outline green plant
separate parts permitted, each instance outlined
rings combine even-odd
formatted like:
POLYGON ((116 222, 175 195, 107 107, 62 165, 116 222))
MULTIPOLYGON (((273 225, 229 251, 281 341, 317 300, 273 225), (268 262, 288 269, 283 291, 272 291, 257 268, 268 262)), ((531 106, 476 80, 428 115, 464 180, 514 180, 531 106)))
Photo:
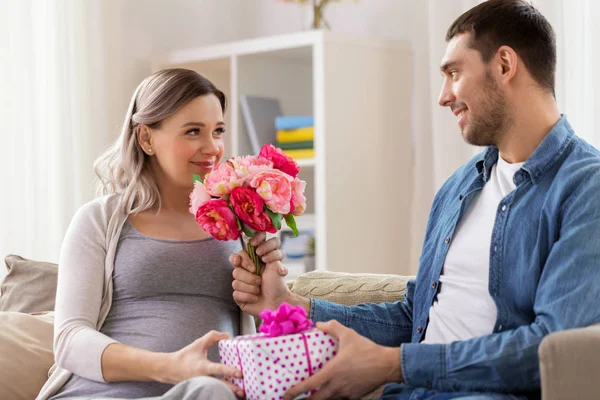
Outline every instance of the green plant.
POLYGON ((306 255, 309 256, 315 256, 315 249, 316 241, 314 236, 312 236, 308 239, 307 244, 307 248, 306 255))

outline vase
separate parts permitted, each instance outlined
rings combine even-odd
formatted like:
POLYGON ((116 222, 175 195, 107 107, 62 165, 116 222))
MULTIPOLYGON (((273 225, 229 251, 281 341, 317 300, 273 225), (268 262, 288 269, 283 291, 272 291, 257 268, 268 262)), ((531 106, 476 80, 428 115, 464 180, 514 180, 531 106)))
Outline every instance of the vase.
POLYGON ((313 271, 316 269, 315 262, 315 256, 313 255, 306 255, 304 258, 305 271, 303 272, 308 272, 313 271))
POLYGON ((330 29, 329 23, 327 21, 324 16, 324 11, 325 7, 330 0, 313 0, 312 5, 313 18, 312 25, 312 29, 324 29, 322 28, 330 29))

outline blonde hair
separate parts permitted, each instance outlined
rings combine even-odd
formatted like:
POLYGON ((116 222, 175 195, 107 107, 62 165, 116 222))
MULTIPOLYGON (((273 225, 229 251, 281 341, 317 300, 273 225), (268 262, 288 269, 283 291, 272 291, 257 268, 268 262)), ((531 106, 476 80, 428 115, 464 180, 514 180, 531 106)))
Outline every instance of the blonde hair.
POLYGON ((148 162, 149 158, 138 143, 137 131, 141 123, 153 129, 160 128, 161 122, 197 97, 213 93, 220 101, 223 113, 226 108, 226 96, 210 82, 195 71, 184 69, 166 69, 155 73, 143 80, 133 94, 119 138, 94 162, 94 169, 99 179, 98 192, 103 195, 114 193, 122 194, 122 207, 125 214, 135 214, 161 204, 160 194, 148 162))

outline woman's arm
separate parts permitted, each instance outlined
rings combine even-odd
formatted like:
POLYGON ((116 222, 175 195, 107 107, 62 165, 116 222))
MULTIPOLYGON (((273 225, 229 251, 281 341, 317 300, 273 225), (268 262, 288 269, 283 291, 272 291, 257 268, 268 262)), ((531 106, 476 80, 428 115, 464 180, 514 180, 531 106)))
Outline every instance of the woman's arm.
MULTIPOLYGON (((228 338, 228 333, 211 331, 179 351, 172 353, 156 353, 123 345, 119 343, 110 344, 105 350, 102 356, 102 369, 104 373, 104 378, 107 382, 126 381, 156 381, 174 384, 196 376, 234 376, 239 378, 242 376, 239 370, 222 364, 210 362, 207 358, 207 350, 219 341, 228 338)), ((240 389, 232 386, 236 391, 240 389)))
POLYGON ((87 379, 103 382, 101 358, 105 348, 116 341, 96 330, 100 313, 104 288, 106 249, 106 234, 108 219, 102 205, 98 200, 82 206, 74 216, 64 238, 60 253, 55 313, 54 349, 56 362, 59 366, 87 379))

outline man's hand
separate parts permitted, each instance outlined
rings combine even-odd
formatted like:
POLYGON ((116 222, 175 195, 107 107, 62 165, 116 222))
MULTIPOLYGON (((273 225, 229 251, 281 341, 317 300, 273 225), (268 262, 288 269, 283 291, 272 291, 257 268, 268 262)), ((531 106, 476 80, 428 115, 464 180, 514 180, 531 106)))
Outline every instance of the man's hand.
POLYGON ((234 280, 232 284, 234 290, 233 297, 235 301, 241 309, 257 317, 265 308, 272 309, 276 309, 283 301, 294 305, 300 302, 293 300, 297 297, 288 288, 284 278, 287 273, 287 269, 278 261, 265 264, 261 277, 254 274, 254 265, 247 254, 244 252, 231 257, 230 262, 236 267, 233 272, 233 276, 234 280))
POLYGON ((317 393, 309 398, 315 400, 339 398, 360 398, 387 382, 402 382, 400 349, 396 348, 380 346, 350 329, 345 327, 336 321, 330 321, 326 323, 317 323, 317 327, 327 333, 339 339, 339 349, 338 354, 313 376, 289 389, 285 394, 284 399, 290 400, 305 392, 318 389, 317 393))
MULTIPOLYGON (((267 240, 266 239, 266 232, 257 232, 250 240, 250 244, 256 248, 256 254, 261 257, 262 260, 265 264, 270 262, 281 261, 285 258, 285 254, 283 250, 280 249, 281 243, 279 237, 273 237, 267 240)), ((246 252, 242 250, 235 255, 247 254, 246 252)), ((283 275, 283 276, 287 275, 287 272, 283 275)), ((253 268, 254 264, 252 264, 253 268)))

